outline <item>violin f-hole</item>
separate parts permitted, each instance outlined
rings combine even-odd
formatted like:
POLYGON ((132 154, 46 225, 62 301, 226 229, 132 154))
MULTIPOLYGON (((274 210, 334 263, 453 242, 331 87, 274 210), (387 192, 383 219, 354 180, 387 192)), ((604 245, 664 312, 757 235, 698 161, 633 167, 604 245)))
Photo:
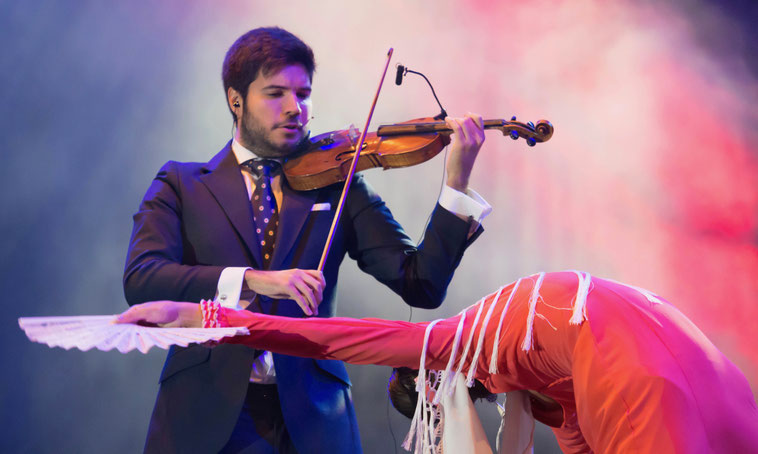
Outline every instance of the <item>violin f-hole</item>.
MULTIPOLYGON (((340 161, 346 158, 351 159, 355 152, 355 147, 354 147, 350 149, 339 153, 334 157, 335 161, 340 161)), ((363 143, 363 145, 361 149, 362 151, 366 149, 368 145, 367 143, 363 143)))

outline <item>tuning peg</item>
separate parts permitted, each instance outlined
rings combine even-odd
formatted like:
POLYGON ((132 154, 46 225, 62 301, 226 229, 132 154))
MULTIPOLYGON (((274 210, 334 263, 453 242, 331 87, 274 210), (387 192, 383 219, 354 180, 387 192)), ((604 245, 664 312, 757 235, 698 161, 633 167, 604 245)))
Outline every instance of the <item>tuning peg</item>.
POLYGON ((536 145, 536 139, 532 137, 530 137, 526 139, 526 142, 528 146, 532 147, 536 145))
POLYGON ((519 134, 518 131, 514 130, 511 130, 510 132, 510 136, 513 140, 517 140, 519 138, 519 134))
POLYGON ((533 122, 529 121, 528 123, 527 121, 527 125, 533 130, 535 129, 535 126, 533 122))
POLYGON ((517 117, 516 119, 516 116, 512 116, 511 119, 511 121, 516 121, 517 117))

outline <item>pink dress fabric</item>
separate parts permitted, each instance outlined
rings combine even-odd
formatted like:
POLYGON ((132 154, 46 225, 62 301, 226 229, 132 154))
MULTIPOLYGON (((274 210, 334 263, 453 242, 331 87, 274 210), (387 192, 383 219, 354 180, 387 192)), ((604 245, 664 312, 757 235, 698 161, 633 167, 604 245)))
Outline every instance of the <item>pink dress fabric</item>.
MULTIPOLYGON (((585 307, 586 320, 579 324, 569 324, 579 284, 576 272, 546 273, 534 311, 531 349, 521 349, 527 333, 530 299, 537 277, 523 278, 506 311, 498 342, 497 373, 488 372, 498 323, 514 285, 503 288, 495 302, 495 293, 485 298, 484 313, 493 304, 497 305, 485 330, 483 348, 476 364, 475 376, 493 393, 532 389, 560 403, 563 423, 552 429, 564 453, 758 453, 758 410, 748 383, 742 373, 681 312, 666 302, 651 302, 641 291, 620 283, 593 277, 585 307)), ((233 342, 288 355, 341 360, 351 363, 418 368, 427 323, 413 323, 375 319, 294 319, 223 309, 219 315, 222 326, 248 326, 251 335, 228 339, 233 342)), ((437 322, 429 339, 426 368, 441 370, 447 365, 460 315, 437 322)), ((478 304, 467 309, 464 339, 472 328, 478 304)), ((535 419, 544 421, 555 420, 555 414, 542 414, 533 407, 535 419)), ((474 347, 468 351, 468 363, 474 355, 474 347)), ((481 319, 473 329, 481 330, 481 319)))

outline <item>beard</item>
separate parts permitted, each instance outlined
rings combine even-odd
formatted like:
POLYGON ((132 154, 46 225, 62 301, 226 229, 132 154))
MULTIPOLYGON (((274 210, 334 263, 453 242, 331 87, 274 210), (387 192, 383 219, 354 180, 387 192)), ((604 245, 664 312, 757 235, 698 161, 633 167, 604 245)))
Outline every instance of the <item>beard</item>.
POLYGON ((258 156, 264 158, 283 158, 304 150, 310 145, 309 136, 310 132, 303 126, 298 129, 302 137, 296 144, 290 144, 276 145, 270 138, 270 131, 263 126, 247 111, 243 111, 243 117, 238 126, 239 127, 240 137, 245 145, 258 156))

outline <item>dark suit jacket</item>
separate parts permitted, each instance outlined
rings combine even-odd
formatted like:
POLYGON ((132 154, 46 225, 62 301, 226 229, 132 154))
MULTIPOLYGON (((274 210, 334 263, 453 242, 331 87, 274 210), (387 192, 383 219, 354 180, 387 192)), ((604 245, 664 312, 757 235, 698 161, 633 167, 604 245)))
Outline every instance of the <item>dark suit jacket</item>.
MULTIPOLYGON (((259 268, 261 258, 252 221, 252 209, 236 158, 229 144, 206 164, 169 162, 161 169, 146 194, 135 217, 123 283, 127 300, 131 305, 153 300, 197 301, 214 297, 221 270, 232 265, 259 268)), ((437 205, 421 244, 415 247, 378 196, 360 176, 354 179, 324 271, 326 286, 319 310, 319 317, 335 316, 335 292, 339 266, 346 253, 357 262, 359 267, 403 297, 412 307, 437 308, 443 299, 450 279, 465 249, 481 231, 468 239, 470 224, 437 205)), ((222 345, 212 349, 196 345, 185 348, 171 348, 160 379, 160 390, 149 427, 146 452, 216 452, 225 444, 237 420, 246 392, 255 351, 239 345, 222 345)), ((284 419, 298 452, 351 453, 360 452, 360 441, 349 390, 350 382, 342 362, 273 355, 284 419)), ((295 192, 282 182, 283 197, 277 241, 270 269, 316 269, 341 191, 340 184, 307 192, 295 192), (310 211, 315 203, 331 203, 332 211, 310 211)), ((268 313, 296 317, 305 315, 295 302, 258 297, 252 305, 268 313)))

